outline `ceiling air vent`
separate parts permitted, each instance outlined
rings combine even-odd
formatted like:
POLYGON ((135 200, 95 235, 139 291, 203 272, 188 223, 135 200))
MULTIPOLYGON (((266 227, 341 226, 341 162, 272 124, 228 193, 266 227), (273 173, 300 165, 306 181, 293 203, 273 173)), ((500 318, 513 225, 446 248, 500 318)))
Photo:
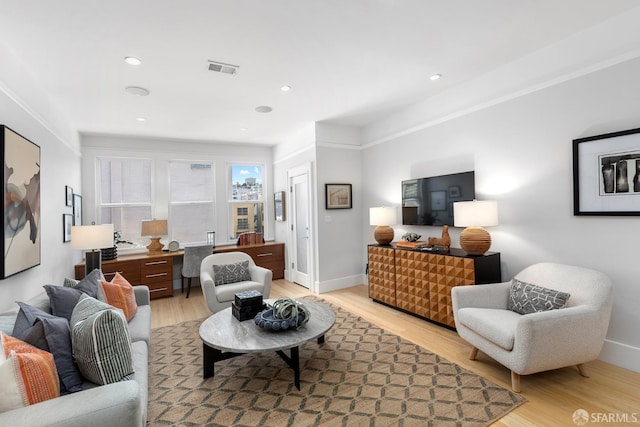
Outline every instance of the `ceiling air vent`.
POLYGON ((232 75, 237 73, 239 66, 213 61, 209 61, 209 65, 208 67, 209 71, 218 72, 232 75))

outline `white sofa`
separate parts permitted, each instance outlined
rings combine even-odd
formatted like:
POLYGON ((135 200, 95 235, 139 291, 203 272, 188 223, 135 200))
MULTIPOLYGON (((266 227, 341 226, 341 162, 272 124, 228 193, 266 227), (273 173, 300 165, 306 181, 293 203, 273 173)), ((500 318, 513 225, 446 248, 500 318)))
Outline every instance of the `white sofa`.
POLYGON ((608 328, 613 302, 611 280, 601 272, 585 268, 553 263, 539 263, 526 268, 515 276, 516 280, 571 294, 564 308, 522 315, 507 309, 511 282, 473 286, 461 286, 452 288, 452 299, 455 324, 459 335, 473 346, 469 359, 475 359, 478 349, 511 370, 512 390, 520 392, 520 376, 569 366, 576 365, 582 375, 586 376, 583 363, 596 359, 600 353, 608 328))
MULTIPOLYGON (((87 381, 82 385, 84 390, 32 405, 0 413, 0 426, 31 427, 88 427, 141 427, 146 426, 148 394, 148 360, 151 329, 151 311, 149 289, 145 286, 134 286, 134 292, 138 307, 136 314, 128 323, 129 333, 131 340, 132 356, 135 373, 133 379, 100 386, 87 381)), ((0 314, 0 330, 10 335, 19 310, 17 304, 15 309, 0 314)), ((25 302, 30 305, 46 312, 51 313, 48 295, 44 292, 25 302)))

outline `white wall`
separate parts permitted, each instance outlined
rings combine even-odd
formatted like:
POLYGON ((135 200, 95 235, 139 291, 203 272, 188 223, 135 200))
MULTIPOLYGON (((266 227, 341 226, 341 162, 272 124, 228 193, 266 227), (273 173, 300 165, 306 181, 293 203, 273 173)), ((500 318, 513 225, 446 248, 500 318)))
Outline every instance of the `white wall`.
MULTIPOLYGON (((489 230, 494 238, 491 250, 501 252, 503 279, 508 281, 521 269, 536 262, 551 261, 579 265, 603 271, 613 279, 615 300, 607 341, 600 357, 604 360, 640 372, 640 335, 636 332, 640 319, 640 294, 638 260, 639 251, 635 237, 640 229, 640 219, 636 217, 577 217, 573 215, 572 168, 572 139, 640 127, 640 88, 637 78, 640 73, 640 58, 632 60, 550 86, 437 123, 420 127, 364 149, 362 163, 364 192, 363 206, 374 206, 385 200, 400 203, 400 181, 406 179, 456 172, 472 167, 476 172, 477 199, 498 199, 501 225, 489 230)), ((437 236, 441 232, 438 228, 413 227, 424 236, 437 236)), ((453 246, 459 246, 459 229, 454 229, 452 234, 453 246)), ((365 243, 372 243, 369 227, 364 225, 365 243)))
POLYGON ((52 105, 47 94, 40 90, 35 80, 30 77, 27 70, 21 66, 19 58, 0 43, 0 55, 3 59, 0 69, 0 122, 41 147, 40 227, 41 237, 41 264, 35 267, 0 281, 0 311, 15 307, 14 301, 24 301, 42 291, 42 286, 49 283, 61 284, 65 277, 73 277, 73 265, 80 260, 80 254, 71 250, 70 243, 62 243, 62 213, 72 213, 72 208, 65 206, 65 185, 69 185, 77 192, 81 192, 79 147, 77 135, 69 128, 68 123, 52 105))

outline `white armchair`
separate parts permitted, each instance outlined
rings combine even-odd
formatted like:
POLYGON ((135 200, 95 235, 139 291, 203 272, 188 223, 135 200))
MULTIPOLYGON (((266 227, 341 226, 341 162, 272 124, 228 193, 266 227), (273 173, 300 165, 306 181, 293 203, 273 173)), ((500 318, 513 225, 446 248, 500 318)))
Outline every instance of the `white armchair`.
POLYGON ((575 365, 582 376, 587 376, 583 364, 597 358, 601 350, 608 328, 613 301, 611 280, 601 272, 580 267, 549 263, 540 263, 530 266, 514 276, 520 281, 571 294, 564 308, 522 315, 507 309, 507 304, 511 282, 483 285, 453 287, 452 299, 455 324, 459 335, 473 346, 469 358, 474 360, 479 350, 511 370, 512 390, 520 392, 520 376, 575 365))
POLYGON ((210 255, 203 259, 200 268, 200 278, 202 289, 207 307, 213 314, 225 308, 230 307, 235 297, 236 293, 245 291, 254 290, 261 292, 265 299, 269 297, 272 281, 272 271, 262 267, 256 266, 252 258, 247 254, 243 252, 229 252, 210 255), (251 280, 240 281, 216 286, 215 281, 213 265, 227 265, 243 261, 249 261, 249 271, 251 280))

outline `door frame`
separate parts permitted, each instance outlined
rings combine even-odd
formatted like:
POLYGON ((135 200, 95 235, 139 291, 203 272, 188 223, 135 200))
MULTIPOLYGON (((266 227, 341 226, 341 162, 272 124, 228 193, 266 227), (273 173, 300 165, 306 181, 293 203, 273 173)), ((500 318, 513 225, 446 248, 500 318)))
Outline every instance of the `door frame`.
MULTIPOLYGON (((317 226, 315 209, 316 193, 314 190, 314 178, 312 174, 312 165, 310 161, 287 170, 287 185, 290 202, 293 200, 292 195, 293 190, 292 185, 292 181, 294 177, 305 174, 307 175, 308 204, 307 208, 309 216, 309 266, 309 279, 310 283, 309 290, 318 294, 318 286, 315 279, 316 275, 317 258, 316 237, 317 226)), ((293 275, 291 267, 294 260, 294 255, 292 250, 287 250, 287 269, 289 272, 289 280, 293 275)), ((287 247, 294 248, 293 241, 295 237, 292 229, 293 223, 292 221, 287 230, 287 247)), ((287 215, 293 222, 294 218, 293 209, 295 208, 293 203, 287 203, 287 215)))

